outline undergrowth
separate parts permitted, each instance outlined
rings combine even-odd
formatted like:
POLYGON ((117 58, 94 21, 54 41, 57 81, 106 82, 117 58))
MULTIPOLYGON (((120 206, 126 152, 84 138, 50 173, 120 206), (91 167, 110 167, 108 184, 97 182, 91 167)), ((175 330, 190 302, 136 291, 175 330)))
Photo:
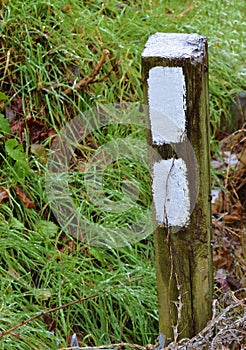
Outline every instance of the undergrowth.
MULTIPOLYGON (((141 79, 141 53, 149 36, 156 32, 195 32, 207 36, 209 45, 211 143, 213 151, 217 149, 216 132, 223 124, 222 119, 230 120, 230 104, 234 94, 244 89, 244 43, 245 23, 243 19, 244 3, 235 1, 161 1, 94 1, 64 0, 50 1, 32 0, 24 2, 3 0, 0 4, 0 92, 0 235, 1 245, 0 260, 0 330, 3 332, 45 310, 60 306, 82 297, 96 293, 96 297, 38 318, 3 336, 0 341, 2 349, 52 349, 66 347, 72 334, 77 333, 81 345, 98 345, 123 341, 142 344, 153 343, 158 334, 158 323, 153 244, 152 235, 139 242, 119 249, 102 249, 77 240, 62 229, 50 209, 45 186, 45 173, 51 145, 60 129, 80 113, 104 104, 124 102, 143 102, 141 79), (121 284, 117 289, 109 288, 121 284), (77 86, 84 79, 85 83, 77 86)), ((139 139, 139 132, 133 127, 123 131, 119 125, 89 139, 87 144, 78 147, 71 168, 71 191, 78 202, 82 199, 83 180, 77 162, 94 154, 96 148, 123 133, 139 139)), ((143 168, 136 163, 130 172, 128 161, 124 160, 108 169, 108 173, 104 180, 110 199, 117 202, 121 197, 121 183, 114 179, 131 177, 141 185, 141 204, 144 209, 149 205, 149 176, 143 168)), ((96 216, 92 208, 88 215, 96 216)), ((111 215, 103 219, 113 220, 111 215)))

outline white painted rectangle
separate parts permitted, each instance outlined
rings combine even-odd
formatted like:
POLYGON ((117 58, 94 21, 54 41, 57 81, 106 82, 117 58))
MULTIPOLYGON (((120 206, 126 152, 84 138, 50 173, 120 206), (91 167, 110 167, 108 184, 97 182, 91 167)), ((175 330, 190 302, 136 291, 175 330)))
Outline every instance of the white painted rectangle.
POLYGON ((169 226, 177 226, 182 227, 188 225, 190 217, 190 200, 187 176, 187 170, 185 162, 181 159, 169 159, 165 160, 162 160, 154 164, 152 174, 153 178, 152 189, 156 215, 157 224, 164 224, 169 226))
POLYGON ((186 121, 185 116, 186 104, 185 95, 186 97, 185 79, 182 67, 167 67, 157 66, 150 69, 148 83, 148 93, 149 111, 153 143, 158 145, 182 142, 185 135, 185 125, 186 121))

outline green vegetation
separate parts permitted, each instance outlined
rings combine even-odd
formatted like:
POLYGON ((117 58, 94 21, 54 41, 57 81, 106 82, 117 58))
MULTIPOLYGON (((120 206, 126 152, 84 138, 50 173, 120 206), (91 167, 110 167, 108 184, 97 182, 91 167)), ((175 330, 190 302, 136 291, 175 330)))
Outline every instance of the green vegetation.
MULTIPOLYGON (((30 0, 1 0, 0 5, 0 167, 0 331, 3 332, 45 310, 60 306, 85 296, 97 293, 96 297, 38 318, 5 335, 0 341, 1 349, 55 349, 68 346, 70 336, 75 332, 81 337, 81 345, 98 345, 123 341, 145 344, 154 342, 158 332, 158 322, 152 235, 136 244, 117 249, 101 249, 74 239, 69 233, 63 231, 50 209, 45 186, 45 171, 50 148, 56 134, 69 121, 80 113, 104 104, 119 102, 142 102, 141 73, 141 53, 148 36, 156 32, 195 32, 207 36, 209 41, 212 147, 216 148, 215 134, 220 125, 221 116, 230 119, 230 102, 233 95, 244 88, 243 64, 245 52, 243 46, 245 27, 243 19, 244 3, 233 0, 223 1, 204 0, 194 2, 190 9, 190 1, 99 1, 60 0, 52 1, 30 0), (84 79, 84 85, 75 86, 84 79)), ((71 164, 71 190, 76 201, 80 203, 83 179, 76 162, 87 159, 98 147, 122 134, 137 139, 144 139, 142 131, 132 126, 125 130, 116 125, 97 133, 80 146, 71 164)), ((122 196, 120 179, 132 175, 132 181, 140 182, 140 197, 142 208, 148 207, 150 198, 148 173, 137 162, 129 173, 129 163, 126 159, 109 168, 104 180, 107 194, 113 201, 118 201, 122 196)), ((87 214, 95 220, 106 222, 106 217, 98 217, 90 207, 87 214)), ((121 225, 127 218, 121 217, 121 225)))

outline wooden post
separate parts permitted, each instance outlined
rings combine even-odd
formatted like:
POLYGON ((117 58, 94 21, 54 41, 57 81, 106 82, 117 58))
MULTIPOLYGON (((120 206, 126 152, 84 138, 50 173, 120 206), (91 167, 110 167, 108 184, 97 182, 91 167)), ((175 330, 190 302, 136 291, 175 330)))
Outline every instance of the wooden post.
POLYGON ((145 102, 148 106, 147 110, 149 127, 148 143, 159 153, 161 159, 155 159, 154 155, 150 155, 150 159, 152 171, 152 185, 154 204, 154 221, 158 228, 155 231, 156 270, 159 307, 159 329, 169 340, 193 336, 203 328, 211 318, 213 281, 212 276, 211 230, 210 189, 209 113, 208 86, 208 62, 206 37, 195 34, 180 34, 156 33, 149 38, 142 54, 142 71, 145 102))

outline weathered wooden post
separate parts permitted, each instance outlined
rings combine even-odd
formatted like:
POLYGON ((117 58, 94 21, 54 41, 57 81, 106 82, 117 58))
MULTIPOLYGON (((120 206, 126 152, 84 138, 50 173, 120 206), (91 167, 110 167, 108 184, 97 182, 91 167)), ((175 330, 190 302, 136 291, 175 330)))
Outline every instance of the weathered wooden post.
POLYGON ((208 89, 208 62, 206 37, 195 34, 186 34, 156 33, 149 38, 142 54, 142 71, 145 102, 148 106, 148 118, 149 128, 148 143, 160 154, 160 160, 150 156, 152 171, 152 185, 154 204, 154 220, 158 227, 155 231, 155 239, 157 286, 159 305, 159 330, 166 335, 169 341, 175 338, 192 337, 204 327, 211 318, 212 302, 212 260, 210 240, 211 232, 210 191, 209 112, 208 89))

